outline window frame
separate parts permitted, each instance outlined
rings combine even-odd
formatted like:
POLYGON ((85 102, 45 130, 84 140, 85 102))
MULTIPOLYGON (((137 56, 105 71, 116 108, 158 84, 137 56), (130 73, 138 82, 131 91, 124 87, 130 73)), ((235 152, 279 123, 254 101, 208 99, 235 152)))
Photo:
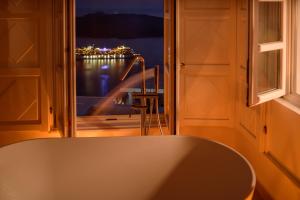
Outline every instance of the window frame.
POLYGON ((255 106, 277 98, 284 96, 286 94, 287 68, 287 30, 288 26, 287 7, 287 0, 255 0, 250 2, 250 15, 249 28, 250 32, 249 45, 249 52, 248 75, 248 106, 255 106), (273 42, 261 43, 258 42, 259 30, 258 22, 259 22, 259 2, 282 2, 282 40, 273 42), (281 59, 280 74, 278 88, 261 93, 258 92, 258 86, 256 83, 257 77, 256 76, 258 68, 257 65, 259 53, 276 51, 277 50, 281 50, 281 59))
MULTIPOLYGON (((300 21, 297 24, 297 16, 299 19, 300 15, 300 0, 292 0, 289 6, 289 10, 290 14, 289 19, 289 26, 290 24, 289 31, 290 31, 289 36, 290 40, 289 41, 289 47, 290 55, 289 57, 290 63, 288 75, 288 90, 287 95, 283 97, 286 100, 290 103, 299 108, 300 108, 300 94, 297 93, 296 88, 297 83, 300 87, 300 55, 298 56, 299 60, 297 65, 297 45, 300 45, 300 21), (298 38, 297 37, 297 31, 299 31, 298 38), (297 13, 297 6, 299 10, 297 13)), ((300 52, 300 46, 298 48, 300 52)), ((298 88, 299 91, 300 89, 300 88, 298 88)))

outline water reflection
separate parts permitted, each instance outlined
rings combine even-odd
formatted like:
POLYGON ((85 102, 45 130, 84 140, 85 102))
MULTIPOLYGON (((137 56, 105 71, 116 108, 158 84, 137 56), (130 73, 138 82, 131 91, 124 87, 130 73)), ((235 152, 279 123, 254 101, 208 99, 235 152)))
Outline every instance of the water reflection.
MULTIPOLYGON (((141 82, 139 73, 141 68, 135 65, 130 73, 129 73, 127 82, 121 82, 120 77, 130 62, 130 59, 96 59, 92 60, 84 59, 78 59, 77 62, 77 105, 78 115, 82 116, 95 114, 95 110, 98 110, 97 115, 128 114, 130 111, 130 106, 132 102, 131 92, 136 92, 139 90, 141 82), (99 105, 101 109, 99 111, 99 105)), ((149 89, 154 88, 153 81, 147 80, 147 87, 149 89)), ((154 78, 153 75, 149 73, 154 71, 148 70, 148 79, 154 78)))
POLYGON ((108 94, 109 90, 113 88, 120 83, 119 77, 120 77, 122 72, 127 65, 129 61, 124 59, 95 59, 91 60, 85 59, 83 60, 77 60, 76 65, 77 63, 77 96, 85 96, 104 97, 108 94))
MULTIPOLYGON (((109 90, 108 82, 110 77, 109 75, 105 74, 101 74, 99 77, 99 85, 101 89, 101 96, 105 96, 105 94, 107 94, 109 90)), ((107 66, 106 64, 105 66, 107 66)))
MULTIPOLYGON (((135 81, 133 85, 130 85, 119 87, 122 83, 119 78, 130 62, 130 59, 79 59, 76 61, 77 67, 77 114, 81 116, 87 115, 91 115, 99 105, 103 105, 103 102, 106 102, 104 107, 110 107, 110 109, 103 109, 96 113, 100 115, 127 114, 130 112, 130 106, 132 102, 131 92, 135 92, 140 86, 139 82, 135 81), (112 99, 112 94, 115 95, 112 99)), ((163 102, 163 65, 163 38, 153 38, 131 39, 124 40, 116 39, 105 39, 101 38, 97 39, 93 38, 77 38, 77 47, 87 46, 91 44, 94 44, 99 47, 114 47, 123 44, 132 48, 136 52, 140 54, 145 58, 146 64, 146 69, 152 68, 156 65, 160 65, 160 86, 161 90, 160 101, 160 109, 162 112, 163 102)), ((135 66, 126 79, 127 80, 131 78, 134 74, 140 73, 140 67, 135 66)), ((148 89, 154 88, 153 84, 153 80, 146 81, 148 89)))

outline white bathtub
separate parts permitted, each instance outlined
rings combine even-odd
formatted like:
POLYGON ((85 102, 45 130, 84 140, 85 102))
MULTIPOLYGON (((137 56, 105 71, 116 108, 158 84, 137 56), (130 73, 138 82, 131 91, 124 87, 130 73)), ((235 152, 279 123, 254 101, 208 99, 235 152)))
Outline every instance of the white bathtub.
POLYGON ((170 136, 160 136, 153 137, 92 138, 52 139, 41 139, 28 141, 7 146, 0 149, 0 200, 108 200, 144 200, 148 199, 159 200, 179 199, 184 200, 202 199, 207 200, 217 199, 232 200, 251 199, 255 184, 255 174, 248 161, 235 151, 223 145, 204 139, 188 137, 170 136))

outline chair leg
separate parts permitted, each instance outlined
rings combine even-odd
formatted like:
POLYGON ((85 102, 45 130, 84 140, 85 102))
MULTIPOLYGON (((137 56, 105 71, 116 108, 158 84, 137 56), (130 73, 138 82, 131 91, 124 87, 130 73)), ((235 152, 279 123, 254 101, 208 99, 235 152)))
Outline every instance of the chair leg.
POLYGON ((160 130, 161 135, 165 135, 163 133, 162 126, 159 113, 158 98, 157 96, 155 100, 156 108, 156 112, 157 118, 158 126, 160 130))
POLYGON ((154 105, 153 107, 154 102, 153 98, 150 98, 150 109, 149 107, 150 111, 149 123, 148 126, 147 135, 149 135, 151 125, 152 119, 153 109, 154 105))

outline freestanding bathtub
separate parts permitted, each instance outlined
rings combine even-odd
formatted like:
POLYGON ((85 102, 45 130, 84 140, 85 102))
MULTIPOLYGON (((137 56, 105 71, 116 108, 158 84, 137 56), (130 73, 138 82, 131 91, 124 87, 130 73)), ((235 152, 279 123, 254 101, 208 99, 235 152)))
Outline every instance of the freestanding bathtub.
POLYGON ((143 137, 95 138, 49 139, 43 139, 33 140, 7 146, 0 149, 0 200, 147 200, 195 200, 212 200, 216 199, 231 200, 251 199, 255 184, 255 174, 250 164, 243 156, 226 146, 205 139, 175 136, 149 136, 143 137))

